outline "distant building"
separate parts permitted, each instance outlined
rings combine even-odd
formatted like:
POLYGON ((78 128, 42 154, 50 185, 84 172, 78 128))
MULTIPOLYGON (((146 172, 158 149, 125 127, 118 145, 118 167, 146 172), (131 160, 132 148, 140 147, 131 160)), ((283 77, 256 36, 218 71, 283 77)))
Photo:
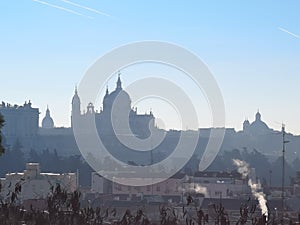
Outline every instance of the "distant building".
MULTIPOLYGON (((179 173, 174 175, 170 178, 166 180, 156 184, 144 186, 137 186, 125 185, 114 182, 109 181, 100 175, 96 173, 92 173, 92 179, 91 190, 93 193, 106 194, 113 194, 114 196, 124 200, 133 199, 138 197, 140 198, 150 196, 161 196, 169 198, 174 198, 180 199, 183 193, 183 183, 187 180, 187 176, 183 173, 179 173)), ((143 178, 136 178, 130 177, 132 178, 123 178, 129 181, 139 183, 143 183, 143 178)))
POLYGON ((138 114, 136 109, 131 108, 131 101, 130 97, 126 91, 122 87, 122 83, 119 75, 116 84, 115 90, 110 93, 107 86, 105 95, 103 99, 103 108, 99 112, 95 111, 94 103, 89 103, 87 106, 86 111, 81 111, 81 103, 77 88, 75 89, 75 93, 72 99, 72 105, 71 124, 73 128, 75 120, 79 126, 83 127, 90 118, 94 115, 97 128, 99 134, 114 134, 116 130, 115 126, 113 129, 113 124, 112 120, 117 123, 117 130, 118 134, 127 134, 124 132, 129 131, 126 129, 125 118, 129 118, 129 125, 131 130, 136 136, 141 137, 148 137, 150 133, 149 127, 154 127, 154 117, 152 112, 143 114, 138 114))
POLYGON ((26 101, 22 106, 6 104, 3 101, 0 107, 0 113, 4 116, 5 124, 2 131, 4 136, 6 137, 8 143, 12 143, 17 139, 31 138, 35 137, 38 133, 39 121, 39 108, 33 108, 31 103, 29 100, 28 104, 26 101))
MULTIPOLYGON (((164 181, 152 185, 142 186, 135 186, 119 184, 115 182, 113 182, 113 186, 112 190, 113 194, 121 196, 129 196, 133 197, 138 196, 151 196, 153 195, 171 197, 178 197, 182 196, 183 192, 183 184, 185 180, 186 182, 187 177, 188 176, 183 173, 178 173, 164 181)), ((138 179, 142 180, 141 178, 123 178, 127 180, 132 180, 133 184, 134 183, 136 179, 138 179)), ((140 184, 141 181, 136 182, 140 184)))
POLYGON ((2 192, 0 192, 0 199, 6 200, 14 190, 16 184, 20 182, 22 189, 19 197, 17 198, 21 201, 32 199, 45 199, 50 192, 51 186, 55 187, 57 183, 60 184, 62 189, 63 188, 69 192, 74 192, 77 188, 77 177, 76 173, 66 173, 62 174, 50 173, 41 173, 39 163, 27 163, 25 172, 19 173, 10 173, 6 174, 6 177, 1 179, 2 187, 2 192))
MULTIPOLYGON (((198 172, 193 176, 188 176, 183 173, 178 173, 166 180, 156 184, 145 186, 133 186, 120 184, 116 182, 109 182, 102 176, 95 173, 92 174, 92 192, 102 194, 112 194, 124 200, 132 199, 143 196, 143 197, 152 196, 160 196, 166 199, 173 199, 178 201, 189 194, 196 195, 200 195, 205 198, 216 199, 224 198, 225 199, 235 199, 251 195, 250 189, 248 186, 248 180, 244 179, 240 174, 235 171, 231 172, 198 172), (105 191, 109 190, 109 192, 105 191)), ((138 178, 123 178, 127 181, 130 180, 134 183, 142 183, 144 179, 138 178)))
POLYGON ((248 194, 250 194, 250 189, 248 186, 248 180, 242 177, 241 174, 235 171, 229 172, 211 172, 205 171, 207 172, 196 172, 193 177, 191 177, 190 183, 196 188, 198 187, 199 191, 200 191, 204 194, 205 198, 212 198, 210 199, 221 198, 228 199, 235 198, 239 198, 248 194))
POLYGON ((251 123, 250 123, 248 119, 245 120, 243 124, 243 132, 247 134, 254 135, 259 135, 271 133, 272 129, 270 129, 266 123, 262 121, 260 112, 258 111, 255 116, 255 121, 251 123))
POLYGON ((106 179, 102 176, 96 172, 92 172, 91 186, 91 190, 93 193, 106 194, 111 194, 112 192, 112 182, 106 179))
POLYGON ((53 120, 50 115, 50 111, 48 107, 47 105, 47 107, 46 114, 42 121, 42 128, 48 129, 52 129, 54 128, 54 124, 53 120))

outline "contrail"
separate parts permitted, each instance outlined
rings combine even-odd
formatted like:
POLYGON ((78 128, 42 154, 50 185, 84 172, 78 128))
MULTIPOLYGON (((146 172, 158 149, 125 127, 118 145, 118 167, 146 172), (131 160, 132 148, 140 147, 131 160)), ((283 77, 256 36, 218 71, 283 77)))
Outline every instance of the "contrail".
POLYGON ((300 35, 298 35, 287 30, 283 28, 279 27, 278 28, 278 29, 293 36, 299 39, 300 39, 300 35))
POLYGON ((78 12, 74 11, 70 9, 69 9, 56 5, 43 1, 39 0, 32 0, 32 1, 42 4, 58 9, 74 14, 80 16, 86 17, 90 19, 94 19, 92 17, 88 16, 85 15, 78 12))
POLYGON ((77 7, 80 8, 96 13, 100 15, 101 15, 109 17, 114 17, 108 14, 94 9, 89 7, 78 4, 68 0, 59 0, 66 3, 77 7))

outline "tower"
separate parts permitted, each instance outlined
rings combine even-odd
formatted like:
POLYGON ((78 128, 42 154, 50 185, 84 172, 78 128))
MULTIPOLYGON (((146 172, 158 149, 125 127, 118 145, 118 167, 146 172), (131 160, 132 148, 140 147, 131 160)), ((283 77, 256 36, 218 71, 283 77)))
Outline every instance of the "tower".
POLYGON ((73 126, 73 120, 75 119, 79 119, 80 115, 81 115, 80 108, 80 99, 78 95, 77 87, 75 87, 75 93, 72 99, 72 104, 71 121, 71 126, 73 126))
POLYGON ((246 119, 243 124, 243 131, 246 132, 250 126, 250 123, 248 119, 246 119))

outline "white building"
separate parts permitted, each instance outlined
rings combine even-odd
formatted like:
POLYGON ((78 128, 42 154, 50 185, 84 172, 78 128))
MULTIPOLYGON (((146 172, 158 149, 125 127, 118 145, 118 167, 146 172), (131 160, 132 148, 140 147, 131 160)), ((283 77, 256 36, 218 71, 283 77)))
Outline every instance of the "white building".
POLYGON ((112 182, 107 179, 106 179, 102 176, 96 172, 92 172, 91 189, 91 190, 93 193, 106 194, 111 194, 112 192, 112 182))
POLYGON ((242 177, 242 175, 237 172, 197 172, 191 179, 191 183, 200 190, 204 194, 205 198, 226 198, 228 199, 233 198, 237 198, 244 195, 250 194, 250 189, 248 185, 248 180, 242 177))
POLYGON ((10 198, 11 194, 15 190, 15 186, 17 183, 21 184, 22 189, 20 194, 18 197, 19 200, 22 201, 30 199, 37 199, 46 198, 48 194, 49 194, 51 190, 51 186, 56 186, 56 184, 60 184, 61 187, 65 189, 69 192, 74 192, 77 188, 77 177, 76 173, 66 173, 62 174, 50 173, 41 173, 39 163, 26 163, 26 170, 22 173, 10 173, 6 174, 6 177, 1 179, 2 189, 0 193, 0 199, 6 199, 10 198))
MULTIPOLYGON (((188 177, 184 174, 179 173, 166 180, 156 184, 144 186, 135 186, 119 184, 116 182, 111 182, 104 178, 100 175, 95 172, 92 175, 92 183, 91 187, 93 192, 102 194, 106 194, 110 193, 116 195, 128 195, 132 196, 145 195, 149 195, 172 196, 182 196, 182 185, 187 178, 188 177)), ((130 183, 143 183, 144 178, 130 178, 126 177, 125 180, 130 183)))
MULTIPOLYGON (((198 172, 191 176, 190 177, 182 173, 179 173, 164 181, 156 184, 145 186, 134 186, 118 184, 117 182, 110 182, 97 173, 92 173, 92 192, 102 194, 112 194, 116 196, 129 196, 133 197, 138 196, 152 196, 179 197, 190 194, 202 194, 206 198, 217 199, 222 198, 227 199, 238 198, 252 194, 248 185, 248 180, 243 178, 238 172, 232 171, 234 172, 198 172)), ((125 177, 126 181, 132 183, 143 183, 143 178, 131 178, 125 177)))

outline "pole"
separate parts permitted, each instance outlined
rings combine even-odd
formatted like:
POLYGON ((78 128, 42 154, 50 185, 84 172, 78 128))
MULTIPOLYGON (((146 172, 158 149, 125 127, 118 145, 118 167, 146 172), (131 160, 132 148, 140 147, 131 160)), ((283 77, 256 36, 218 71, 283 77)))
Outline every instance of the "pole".
MULTIPOLYGON (((150 158, 150 166, 152 166, 154 162, 153 157, 153 153, 152 140, 152 136, 151 138, 151 143, 150 158)), ((153 199, 153 183, 152 181, 151 188, 151 193, 153 199)), ((153 175, 153 170, 152 172, 152 177, 153 175)), ((153 182, 153 177, 152 180, 153 182)))
POLYGON ((282 209, 282 219, 284 216, 285 208, 284 204, 284 200, 285 196, 284 197, 285 189, 285 142, 286 144, 285 137, 285 126, 283 123, 282 128, 282 135, 283 141, 282 158, 282 200, 281 198, 282 202, 281 201, 282 209))
POLYGON ((269 170, 269 186, 271 189, 272 183, 272 170, 269 170))

